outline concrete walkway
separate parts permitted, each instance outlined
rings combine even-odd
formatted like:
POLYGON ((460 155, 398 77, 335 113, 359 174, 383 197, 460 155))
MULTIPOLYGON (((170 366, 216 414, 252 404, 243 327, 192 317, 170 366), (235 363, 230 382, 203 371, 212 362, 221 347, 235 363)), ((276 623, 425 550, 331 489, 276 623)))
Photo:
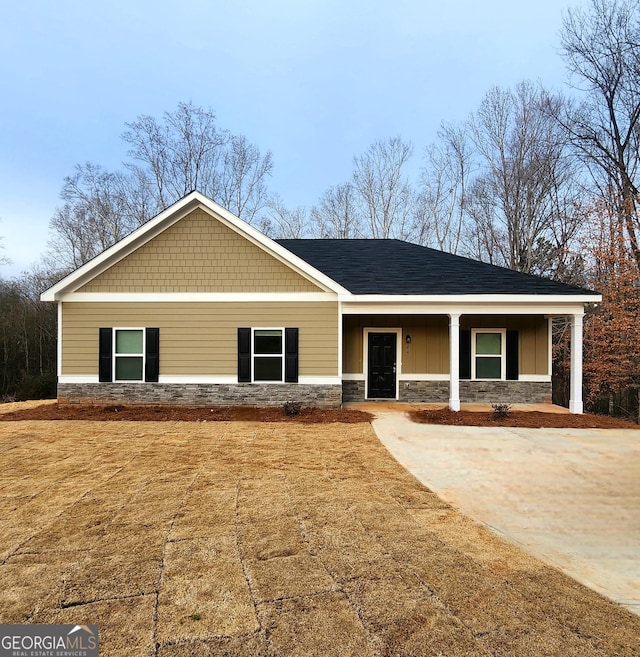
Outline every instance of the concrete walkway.
POLYGON ((530 429, 438 426, 412 423, 403 413, 379 412, 373 426, 379 438, 396 459, 430 489, 465 513, 546 562, 560 569, 579 581, 640 615, 640 432, 632 430, 530 429))

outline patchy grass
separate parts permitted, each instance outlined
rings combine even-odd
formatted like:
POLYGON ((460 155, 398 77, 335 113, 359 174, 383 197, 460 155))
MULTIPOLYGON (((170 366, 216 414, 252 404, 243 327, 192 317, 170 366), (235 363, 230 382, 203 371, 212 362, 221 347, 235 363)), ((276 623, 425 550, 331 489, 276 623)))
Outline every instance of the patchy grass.
POLYGON ((335 425, 289 423, 24 421, 0 424, 0 619, 5 623, 98 623, 102 656, 126 655, 167 657, 180 655, 287 656, 477 655, 590 657, 640 655, 640 618, 529 556, 446 505, 395 462, 366 423, 335 425))

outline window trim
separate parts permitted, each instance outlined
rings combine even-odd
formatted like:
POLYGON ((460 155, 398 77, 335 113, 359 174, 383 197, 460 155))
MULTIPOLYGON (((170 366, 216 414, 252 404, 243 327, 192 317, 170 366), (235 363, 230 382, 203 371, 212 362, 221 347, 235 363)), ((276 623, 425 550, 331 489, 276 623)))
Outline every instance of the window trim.
POLYGON ((144 383, 146 380, 146 327, 112 327, 112 381, 116 383, 144 383), (117 331, 140 331, 142 334, 142 353, 130 354, 117 354, 117 331), (120 379, 116 378, 116 363, 118 358, 126 358, 129 357, 142 358, 142 375, 140 379, 120 379))
POLYGON ((251 376, 251 383, 264 384, 280 384, 285 382, 285 360, 286 356, 285 331, 285 327, 251 327, 251 335, 250 348, 251 358, 250 362, 251 376), (280 331, 281 335, 281 350, 280 354, 255 354, 255 331, 280 331), (279 380, 255 380, 255 358, 263 358, 272 357, 281 357, 281 368, 279 380))
POLYGON ((471 330, 471 380, 478 381, 502 381, 506 380, 506 339, 507 329, 485 328, 476 328, 471 330), (476 359, 486 357, 497 357, 498 355, 501 360, 501 371, 500 378, 478 378, 476 371, 476 359), (476 354, 477 339, 477 335, 486 333, 501 334, 501 354, 476 354))

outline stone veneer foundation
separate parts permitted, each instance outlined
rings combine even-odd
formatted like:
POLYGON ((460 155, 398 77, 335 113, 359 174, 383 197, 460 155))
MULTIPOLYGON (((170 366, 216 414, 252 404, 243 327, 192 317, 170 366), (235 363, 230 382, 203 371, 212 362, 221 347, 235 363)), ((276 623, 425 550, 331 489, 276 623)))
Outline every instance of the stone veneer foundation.
POLYGON ((356 380, 345 380, 342 384, 342 402, 357 402, 365 400, 365 382, 356 380))
POLYGON ((155 383, 88 383, 76 384, 66 383, 58 385, 58 401, 62 404, 123 404, 175 404, 187 406, 279 406, 288 401, 300 402, 305 406, 320 408, 340 408, 342 401, 342 385, 272 384, 264 385, 248 384, 177 384, 155 383))
MULTIPOLYGON (((478 381, 460 380, 460 399, 462 403, 551 403, 551 382, 511 381, 478 381)), ((449 381, 399 381, 399 401, 411 403, 449 403, 449 381)), ((365 401, 365 381, 343 381, 343 402, 365 401)))
POLYGON ((460 380, 460 400, 464 403, 546 403, 552 403, 552 382, 510 381, 478 381, 460 380))
MULTIPOLYGON (((365 401, 365 381, 344 381, 342 385, 273 384, 266 385, 246 384, 177 384, 155 383, 91 383, 73 384, 67 383, 58 385, 58 401, 63 404, 89 403, 94 404, 176 404, 188 406, 279 406, 288 401, 299 401, 305 406, 321 408, 339 408, 343 402, 365 401)), ((551 382, 501 381, 476 381, 460 380, 460 398, 462 403, 551 403, 551 382)), ((399 387, 399 401, 413 403, 447 403, 449 399, 449 381, 401 381, 399 387)))

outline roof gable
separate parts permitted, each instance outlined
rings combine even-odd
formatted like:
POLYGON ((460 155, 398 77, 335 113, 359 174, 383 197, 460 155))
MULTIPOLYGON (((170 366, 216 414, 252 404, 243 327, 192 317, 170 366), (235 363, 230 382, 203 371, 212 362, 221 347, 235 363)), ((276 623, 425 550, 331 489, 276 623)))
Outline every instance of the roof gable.
MULTIPOLYGON (((227 242, 236 241, 226 252, 223 259, 227 266, 222 283, 225 292, 239 292, 241 287, 256 292, 256 285, 264 285, 265 280, 276 280, 275 288, 269 287, 268 291, 325 291, 339 294, 347 291, 307 263, 211 200, 194 191, 70 274, 41 295, 43 301, 60 300, 66 295, 80 291, 97 292, 102 290, 132 292, 150 285, 155 272, 145 272, 144 276, 132 279, 129 264, 134 268, 134 278, 151 262, 169 260, 175 253, 175 246, 171 240, 163 244, 162 234, 186 219, 200 217, 193 222, 202 231, 202 213, 207 216, 211 226, 217 221, 221 226, 217 236, 227 242), (251 263, 255 257, 261 266, 260 276, 254 275, 256 269, 251 263), (229 255, 242 244, 246 252, 233 257, 229 255), (242 282, 248 267, 253 278, 246 282, 242 282), (159 237, 157 246, 151 243, 159 237), (173 249, 170 253, 158 249, 173 249), (107 273, 113 267, 113 274, 107 273)), ((177 286, 179 292, 202 291, 196 280, 204 274, 193 267, 177 286)), ((194 245, 191 243, 179 246, 181 265, 193 259, 188 257, 189 249, 194 245)), ((161 275, 167 286, 172 273, 176 275, 176 266, 170 265, 161 275)), ((217 265, 209 262, 208 277, 215 275, 217 265)), ((201 263, 212 255, 202 251, 201 263)), ((160 293, 170 293, 164 284, 160 293)), ((173 237, 180 234, 179 228, 173 237)), ((206 292, 214 291, 207 287, 206 292)))
POLYGON ((323 292, 316 284, 218 220, 202 206, 198 206, 184 217, 79 288, 78 292, 172 293, 191 292, 222 293, 323 292))

